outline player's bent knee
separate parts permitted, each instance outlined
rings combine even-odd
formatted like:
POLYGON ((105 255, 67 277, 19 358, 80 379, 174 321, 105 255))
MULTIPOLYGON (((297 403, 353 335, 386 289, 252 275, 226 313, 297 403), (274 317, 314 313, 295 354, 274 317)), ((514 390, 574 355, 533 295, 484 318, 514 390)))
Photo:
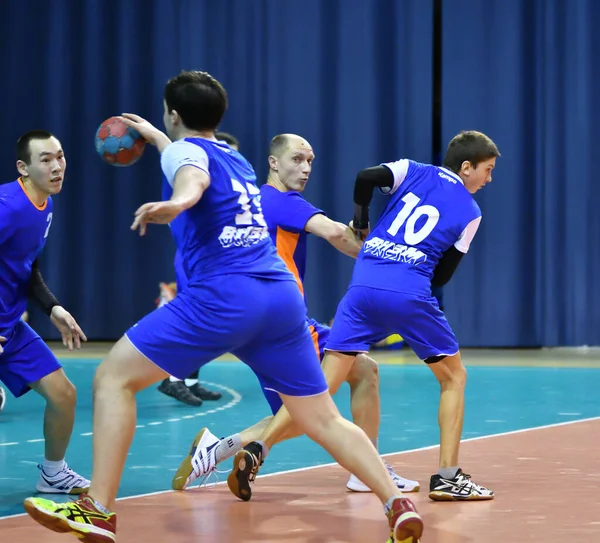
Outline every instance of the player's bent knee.
POLYGON ((95 393, 105 389, 126 389, 135 393, 164 378, 167 374, 138 351, 125 336, 113 347, 107 356, 98 367, 95 374, 93 387, 95 393))
POLYGON ((351 386, 356 386, 362 383, 367 383, 378 387, 379 383, 379 376, 378 365, 375 360, 363 353, 357 354, 357 356, 346 380, 351 386))
POLYGON ((466 368, 462 362, 458 352, 456 355, 446 356, 441 361, 429 363, 429 366, 441 385, 442 389, 452 388, 455 389, 463 388, 466 386, 467 376, 467 372, 466 368))
POLYGON ((46 401, 50 405, 57 408, 66 409, 74 409, 76 404, 77 398, 76 388, 67 377, 63 370, 59 369, 46 376, 30 386, 37 391, 46 401))
POLYGON ((284 403, 293 422, 297 427, 297 431, 304 433, 312 439, 319 441, 331 421, 340 415, 331 397, 330 393, 326 391, 318 395, 303 397, 282 396, 284 403))

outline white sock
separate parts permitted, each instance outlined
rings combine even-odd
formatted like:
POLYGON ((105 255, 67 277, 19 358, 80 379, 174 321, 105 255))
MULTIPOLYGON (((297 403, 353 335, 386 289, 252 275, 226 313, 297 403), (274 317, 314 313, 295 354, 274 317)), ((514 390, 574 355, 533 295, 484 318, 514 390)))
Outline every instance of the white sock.
POLYGON ((198 383, 199 382, 198 379, 185 379, 185 382, 186 386, 190 387, 198 383))
POLYGON ((42 466, 45 474, 51 477, 56 475, 65 468, 65 460, 55 461, 50 461, 45 458, 42 466))
POLYGON ((170 376, 169 379, 170 382, 177 382, 182 380, 180 379, 179 379, 173 376, 170 376))

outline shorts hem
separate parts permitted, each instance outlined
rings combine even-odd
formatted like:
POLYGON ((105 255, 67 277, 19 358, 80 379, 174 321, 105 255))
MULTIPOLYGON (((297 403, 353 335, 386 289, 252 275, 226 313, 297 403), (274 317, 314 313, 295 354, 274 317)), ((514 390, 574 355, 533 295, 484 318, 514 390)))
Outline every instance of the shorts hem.
POLYGON ((329 390, 329 388, 327 387, 323 389, 323 390, 319 392, 303 393, 296 393, 292 394, 287 392, 283 392, 275 389, 271 387, 266 387, 265 385, 264 390, 274 392, 281 395, 282 394, 287 396, 298 397, 312 397, 320 395, 329 390))

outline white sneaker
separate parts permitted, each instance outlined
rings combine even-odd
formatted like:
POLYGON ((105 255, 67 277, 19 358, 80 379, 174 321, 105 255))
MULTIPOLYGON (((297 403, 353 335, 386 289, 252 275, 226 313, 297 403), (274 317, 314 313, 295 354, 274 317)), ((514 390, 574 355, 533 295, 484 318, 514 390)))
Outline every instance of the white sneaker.
POLYGON ((0 389, 0 412, 3 410, 6 402, 6 395, 5 391, 1 386, 0 389))
MULTIPOLYGON (((406 479, 398 475, 389 464, 385 463, 385 464, 392 479, 400 491, 405 493, 416 492, 420 491, 420 485, 418 481, 406 479)), ((346 486, 350 490, 356 492, 371 492, 372 490, 355 476, 351 474, 346 486)))
POLYGON ((40 472, 40 477, 35 489, 41 493, 64 494, 73 494, 77 495, 89 491, 90 481, 79 475, 65 463, 63 469, 54 475, 50 476, 45 472, 42 465, 38 465, 40 472))
POLYGON ((216 470, 216 449, 221 440, 204 427, 197 435, 193 442, 189 453, 180 465, 172 481, 172 488, 175 490, 184 490, 197 479, 201 477, 206 476, 216 470))

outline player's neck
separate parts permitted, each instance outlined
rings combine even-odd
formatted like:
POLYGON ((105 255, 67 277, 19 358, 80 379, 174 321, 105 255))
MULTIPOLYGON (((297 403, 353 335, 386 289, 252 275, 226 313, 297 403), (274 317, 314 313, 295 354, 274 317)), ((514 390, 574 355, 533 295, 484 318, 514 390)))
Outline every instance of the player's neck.
POLYGON ((27 178, 21 178, 23 188, 27 195, 30 199, 36 206, 40 207, 44 205, 49 196, 47 192, 43 191, 37 187, 27 178))
POLYGON ((272 172, 269 172, 269 173, 266 184, 272 186, 281 192, 288 192, 288 188, 283 184, 277 175, 272 172))
POLYGON ((178 134, 178 139, 191 138, 200 138, 209 140, 214 141, 218 141, 214 134, 214 131, 197 131, 185 129, 178 134))

